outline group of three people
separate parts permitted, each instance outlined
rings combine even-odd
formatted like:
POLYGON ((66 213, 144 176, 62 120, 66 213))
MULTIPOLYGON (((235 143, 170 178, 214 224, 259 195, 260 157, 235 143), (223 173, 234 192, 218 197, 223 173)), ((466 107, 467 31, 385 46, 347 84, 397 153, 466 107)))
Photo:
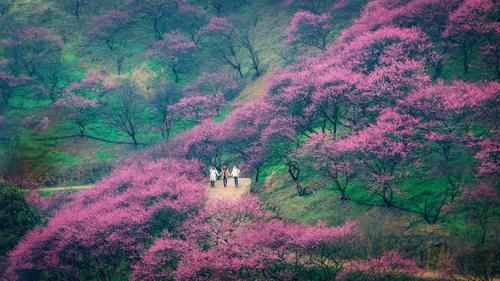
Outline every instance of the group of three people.
POLYGON ((223 179, 223 183, 224 187, 227 187, 227 184, 229 176, 233 176, 235 186, 238 186, 238 180, 240 173, 240 169, 236 166, 238 165, 234 165, 230 173, 229 170, 225 164, 222 169, 221 174, 215 167, 211 166, 210 169, 209 173, 210 177, 210 181, 211 187, 215 187, 215 182, 217 179, 217 177, 222 175, 223 179))

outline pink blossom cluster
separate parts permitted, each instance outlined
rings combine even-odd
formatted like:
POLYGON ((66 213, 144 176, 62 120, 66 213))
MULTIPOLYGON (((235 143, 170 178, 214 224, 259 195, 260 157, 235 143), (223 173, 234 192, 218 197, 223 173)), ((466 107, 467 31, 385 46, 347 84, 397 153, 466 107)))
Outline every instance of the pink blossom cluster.
POLYGON ((19 30, 15 35, 16 40, 17 40, 16 44, 22 44, 27 42, 31 42, 31 44, 43 44, 44 41, 49 42, 58 46, 58 47, 62 47, 64 44, 62 40, 59 36, 54 33, 48 28, 32 26, 28 26, 23 29, 19 30))
POLYGON ((129 20, 129 16, 128 12, 115 9, 112 9, 105 14, 98 16, 94 18, 93 27, 89 30, 88 34, 90 37, 94 37, 100 39, 110 40, 110 38, 114 37, 116 32, 117 32, 127 24, 129 20))
POLYGON ((323 33, 329 31, 332 27, 330 24, 331 15, 327 13, 322 14, 318 15, 307 11, 297 11, 293 16, 291 22, 286 31, 287 35, 287 39, 290 44, 294 42, 302 39, 307 40, 306 38, 301 38, 301 36, 313 36, 314 33, 323 33), (303 29, 312 29, 314 30, 309 32, 303 29), (304 35, 303 33, 309 33, 308 35, 304 35))
POLYGON ((237 89, 237 84, 235 80, 231 76, 229 73, 207 72, 203 72, 195 81, 187 85, 184 90, 189 94, 203 94, 215 96, 233 90, 237 89))
POLYGON ((98 106, 97 105, 96 101, 85 98, 80 96, 75 95, 72 95, 61 98, 53 105, 57 106, 77 108, 94 107, 98 106))
POLYGON ((417 266, 415 261, 406 258, 402 256, 398 251, 393 250, 387 252, 379 257, 375 257, 362 261, 353 261, 349 263, 345 270, 346 272, 353 271, 359 271, 363 272, 368 275, 367 278, 381 278, 389 276, 394 276, 400 274, 415 274, 419 270, 417 266))
POLYGON ((500 33, 500 26, 498 22, 490 20, 491 13, 500 9, 496 6, 495 1, 487 0, 465 0, 456 10, 449 15, 447 26, 442 35, 446 37, 457 36, 465 36, 473 34, 478 34, 492 32, 500 33))
POLYGON ((204 35, 212 33, 230 34, 233 30, 233 27, 229 21, 228 18, 224 17, 212 17, 207 24, 200 29, 198 33, 200 35, 204 35))
POLYGON ((69 278, 77 278, 83 275, 94 276, 99 272, 111 277, 122 262, 130 262, 142 252, 147 241, 152 238, 147 230, 153 226, 157 212, 168 211, 173 214, 187 214, 200 208, 204 197, 204 189, 199 167, 196 162, 177 159, 163 159, 155 162, 138 160, 134 165, 126 165, 116 170, 107 178, 96 184, 95 188, 80 192, 55 212, 45 227, 39 227, 29 232, 9 255, 9 265, 5 277, 9 280, 23 280, 28 272, 40 274, 48 279, 56 278, 62 273, 69 278), (83 265, 92 260, 90 268, 83 265))
MULTIPOLYGON (((270 275, 293 277, 293 272, 285 270, 269 270, 277 263, 293 263, 300 257, 304 258, 308 256, 321 255, 321 247, 333 243, 347 243, 356 239, 356 224, 348 223, 339 227, 329 227, 319 224, 315 226, 305 226, 284 222, 273 218, 271 214, 263 210, 257 198, 249 196, 238 202, 222 202, 218 204, 208 206, 195 216, 185 221, 182 227, 186 239, 180 239, 167 232, 159 239, 145 252, 142 262, 134 266, 133 280, 158 280, 162 278, 170 278, 178 280, 198 279, 202 277, 207 280, 217 280, 221 278, 262 278, 263 272, 268 271, 270 275), (177 262, 177 268, 173 268, 177 262)), ((329 258, 336 259, 335 255, 329 258)))
POLYGON ((183 97, 179 102, 171 106, 170 105, 170 109, 175 115, 190 119, 199 120, 204 120, 215 116, 224 104, 223 96, 219 95, 215 96, 197 95, 183 97))

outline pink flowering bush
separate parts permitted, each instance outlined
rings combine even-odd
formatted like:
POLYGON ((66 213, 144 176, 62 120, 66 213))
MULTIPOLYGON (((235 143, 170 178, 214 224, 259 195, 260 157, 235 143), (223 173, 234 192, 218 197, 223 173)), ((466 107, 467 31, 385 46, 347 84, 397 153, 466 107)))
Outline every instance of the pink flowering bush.
POLYGON ((418 268, 415 261, 406 258, 396 251, 393 250, 385 253, 384 255, 367 259, 367 260, 351 262, 346 268, 344 273, 340 276, 346 276, 348 272, 358 272, 362 275, 357 277, 365 280, 371 280, 375 281, 382 280, 392 280, 398 277, 403 277, 412 275, 418 272, 418 268))
POLYGON ((177 238, 171 233, 166 232, 144 253, 143 262, 134 266, 134 280, 160 280, 164 279, 187 280, 202 278, 206 280, 220 280, 220 278, 248 279, 275 278, 296 278, 308 270, 312 273, 314 267, 318 267, 327 259, 333 263, 328 269, 332 278, 339 271, 341 264, 341 248, 350 244, 356 236, 356 226, 352 222, 340 227, 331 228, 321 225, 307 227, 283 222, 274 218, 262 208, 255 197, 249 196, 238 202, 222 202, 208 206, 197 215, 185 221, 182 227, 185 238, 177 238), (303 260, 301 265, 296 264, 298 260, 303 260))
POLYGON ((287 29, 287 39, 289 43, 297 43, 317 48, 324 51, 327 43, 328 35, 332 29, 330 22, 330 14, 326 13, 318 15, 305 11, 297 11, 294 15, 291 21, 290 25, 287 29))
POLYGON ((100 276, 98 280, 106 280, 118 274, 124 264, 133 262, 152 238, 155 232, 160 232, 164 229, 174 229, 183 216, 200 209, 204 195, 197 162, 168 159, 160 161, 127 165, 115 171, 106 179, 96 184, 95 188, 83 191, 75 195, 73 200, 63 205, 59 211, 55 212, 45 227, 38 227, 28 233, 21 242, 9 255, 9 265, 4 277, 10 280, 31 280, 85 278, 92 276, 100 276))

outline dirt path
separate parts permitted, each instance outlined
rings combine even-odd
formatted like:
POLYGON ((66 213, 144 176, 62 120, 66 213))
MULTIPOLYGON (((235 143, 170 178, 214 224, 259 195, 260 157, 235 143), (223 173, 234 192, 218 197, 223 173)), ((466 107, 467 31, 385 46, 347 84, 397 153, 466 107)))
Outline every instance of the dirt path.
POLYGON ((209 186, 208 189, 208 199, 207 204, 212 204, 220 200, 229 201, 236 200, 241 198, 250 192, 251 182, 251 178, 240 178, 238 187, 235 187, 234 182, 232 178, 229 178, 227 187, 224 187, 222 180, 216 182, 216 186, 213 188, 209 186))
POLYGON ((36 190, 38 191, 45 192, 49 192, 75 190, 81 190, 91 188, 94 186, 92 185, 81 185, 77 186, 68 186, 58 187, 54 187, 40 188, 36 190))

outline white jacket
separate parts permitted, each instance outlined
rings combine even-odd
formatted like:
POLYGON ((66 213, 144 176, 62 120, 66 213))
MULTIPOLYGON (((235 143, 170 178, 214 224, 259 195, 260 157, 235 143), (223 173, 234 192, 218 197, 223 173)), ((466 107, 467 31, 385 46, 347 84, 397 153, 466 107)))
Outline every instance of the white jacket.
POLYGON ((217 180, 217 176, 221 175, 220 174, 217 170, 218 169, 211 168, 210 171, 210 181, 215 181, 217 180))
POLYGON ((240 169, 235 166, 232 168, 231 175, 233 177, 239 177, 240 173, 240 169))

